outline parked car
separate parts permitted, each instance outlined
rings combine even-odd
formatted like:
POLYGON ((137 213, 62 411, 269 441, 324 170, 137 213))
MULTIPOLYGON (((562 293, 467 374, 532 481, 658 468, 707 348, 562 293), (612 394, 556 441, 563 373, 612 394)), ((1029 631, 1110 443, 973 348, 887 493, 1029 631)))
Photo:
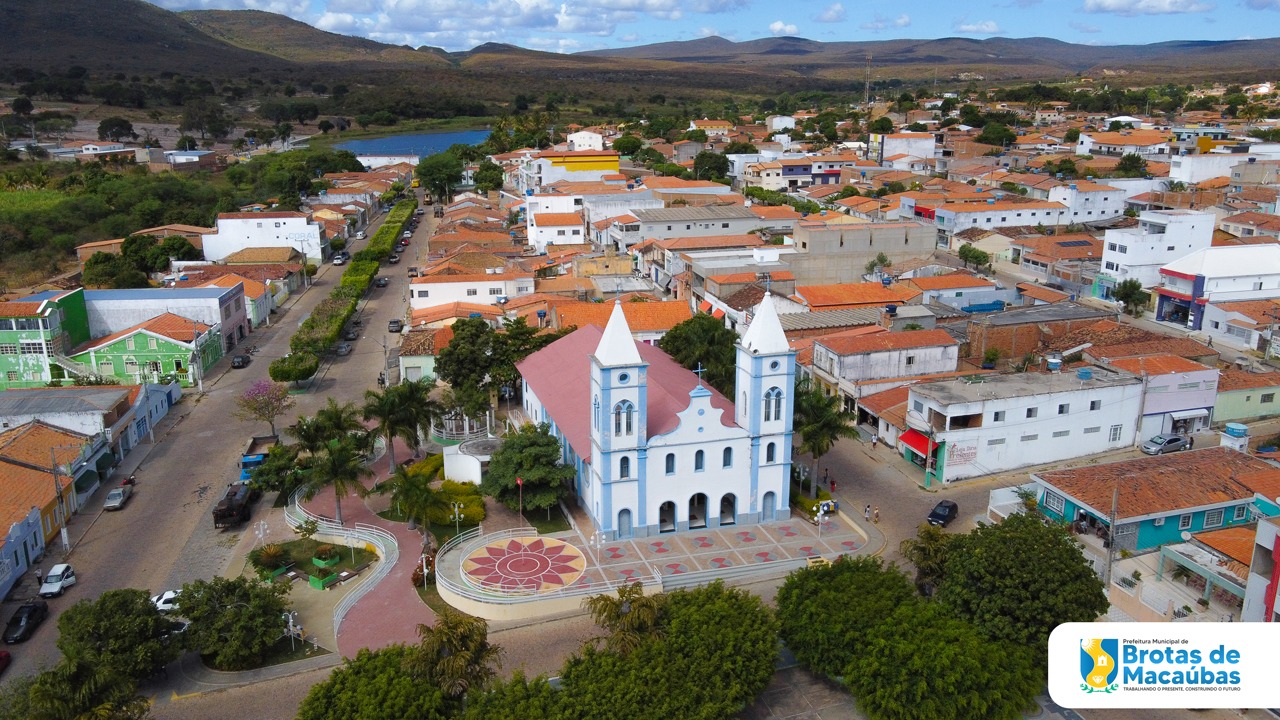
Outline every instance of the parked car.
POLYGON ((389 283, 389 279, 386 277, 377 277, 374 283, 375 287, 382 288, 387 287, 389 283))
POLYGON ((122 509, 125 505, 131 496, 132 490, 132 485, 121 485, 108 492, 102 509, 112 511, 122 509))
POLYGON ((61 596, 67 588, 75 584, 76 578, 73 568, 69 564, 63 563, 54 566, 45 578, 39 592, 40 596, 45 598, 61 596))
POLYGON ((360 331, 353 328, 349 328, 342 333, 342 339, 346 341, 352 341, 357 340, 360 336, 360 331))
POLYGON ((231 367, 237 369, 247 368, 251 362, 251 356, 246 354, 232 356, 231 367))
POLYGON ((397 254, 392 254, 388 259, 388 264, 398 264, 400 261, 400 256, 397 254))
POLYGON ((1193 441, 1187 436, 1172 434, 1161 434, 1153 437, 1143 443, 1140 448, 1143 453, 1150 455, 1159 455, 1164 453, 1190 449, 1193 445, 1193 441))
POLYGON ((170 590, 151 597, 151 601, 161 613, 166 613, 178 610, 178 597, 180 591, 174 590, 170 590))
POLYGON ((423 208, 418 208, 415 214, 419 216, 421 216, 425 214, 425 209, 423 208))
POLYGON ((15 643, 24 641, 30 638, 35 630, 48 616, 48 603, 42 600, 32 600, 20 606, 7 623, 3 638, 5 643, 15 643))
POLYGON ((8 651, 0 650, 0 674, 11 664, 12 658, 11 654, 8 651))
POLYGON ((953 500, 941 500, 930 513, 927 518, 927 522, 931 525, 945 527, 958 516, 958 506, 953 500))
POLYGON ((391 319, 388 324, 388 332, 395 333, 400 333, 403 329, 403 321, 399 319, 391 319))
POLYGON ((407 230, 402 233, 402 238, 409 238, 412 236, 412 232, 407 230))
POLYGON ((353 346, 348 342, 341 342, 335 346, 335 353, 340 356, 344 356, 348 355, 352 352, 353 346))
POLYGON ((417 266, 411 266, 407 268, 409 278, 414 278, 419 277, 420 271, 417 266))
POLYGON ((335 255, 331 263, 335 266, 340 266, 344 265, 346 261, 345 258, 340 255, 335 255))
POLYGON ((362 240, 366 238, 366 233, 363 231, 358 231, 355 235, 355 239, 360 240, 362 240))

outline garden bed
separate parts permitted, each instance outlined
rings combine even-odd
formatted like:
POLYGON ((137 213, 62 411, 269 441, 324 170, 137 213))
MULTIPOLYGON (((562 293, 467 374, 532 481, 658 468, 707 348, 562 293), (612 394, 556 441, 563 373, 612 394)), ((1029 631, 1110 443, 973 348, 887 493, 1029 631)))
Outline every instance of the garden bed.
POLYGON ((350 546, 323 542, 312 539, 299 539, 278 544, 285 552, 286 562, 294 565, 300 572, 304 573, 313 567, 312 559, 320 545, 332 545, 339 551, 339 559, 337 563, 328 568, 328 573, 339 574, 344 571, 353 572, 378 560, 377 554, 362 547, 357 547, 353 550, 350 546))

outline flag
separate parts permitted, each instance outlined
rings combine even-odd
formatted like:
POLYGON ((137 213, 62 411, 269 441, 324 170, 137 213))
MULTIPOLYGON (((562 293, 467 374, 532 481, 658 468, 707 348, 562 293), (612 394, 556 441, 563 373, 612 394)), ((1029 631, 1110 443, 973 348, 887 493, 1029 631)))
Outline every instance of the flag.
POLYGON ((518 486, 523 486, 523 479, 517 476, 516 478, 516 482, 518 486))

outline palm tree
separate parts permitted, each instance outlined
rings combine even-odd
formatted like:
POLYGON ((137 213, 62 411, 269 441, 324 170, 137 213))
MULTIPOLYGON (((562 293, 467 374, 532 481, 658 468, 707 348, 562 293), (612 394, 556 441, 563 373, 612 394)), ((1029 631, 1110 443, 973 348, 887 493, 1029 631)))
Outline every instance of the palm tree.
POLYGON ((442 496, 431 487, 431 479, 423 474, 412 473, 404 466, 396 468, 393 474, 376 488, 377 493, 390 494, 392 507, 405 517, 411 530, 420 525, 425 528, 429 525, 429 512, 444 502, 442 496))
POLYGON ((625 655, 639 647, 647 639, 660 636, 659 622, 661 618, 664 594, 646 596, 640 581, 618 587, 616 597, 602 594, 589 597, 583 603, 597 625, 609 633, 603 640, 606 649, 625 655))
POLYGON ((66 658, 50 671, 41 674, 31 686, 29 697, 34 717, 40 720, 78 720, 82 718, 143 718, 149 704, 135 694, 135 685, 132 680, 120 676, 107 667, 81 659, 66 658))
POLYGON ((340 525, 344 524, 341 506, 341 498, 351 493, 363 498, 369 492, 362 482, 363 478, 373 475, 365 464, 364 449, 353 434, 328 440, 318 454, 312 455, 308 462, 308 474, 303 486, 303 498, 310 501, 321 489, 332 486, 335 496, 335 520, 340 525))
POLYGON ((438 687, 450 698, 459 699, 472 689, 484 689, 496 675, 496 668, 501 666, 502 648, 489 643, 487 637, 487 623, 484 619, 463 614, 447 608, 438 613, 434 626, 418 625, 420 641, 407 665, 410 672, 425 678, 438 687))
POLYGON ((418 438, 416 421, 406 403, 404 393, 399 386, 392 386, 380 391, 368 390, 365 394, 365 403, 363 407, 363 417, 365 421, 371 421, 375 423, 373 431, 385 438, 389 463, 389 472, 394 472, 397 466, 394 451, 394 441, 397 437, 403 439, 411 446, 416 446, 418 438))
POLYGON ((333 398, 329 398, 327 406, 315 413, 314 418, 328 434, 330 438, 367 432, 367 427, 362 423, 360 412, 353 403, 345 403, 339 406, 333 398))
POLYGON ((916 568, 915 584, 921 595, 927 597, 932 595, 942 577, 949 548, 950 535, 944 532, 937 526, 926 523, 918 527, 917 537, 904 539, 899 546, 899 553, 916 568))
POLYGON ((796 384, 795 394, 794 429, 801 439, 799 448, 810 455, 813 460, 811 479, 811 497, 816 498, 820 458, 828 452, 840 438, 857 437, 856 414, 841 409, 839 396, 826 394, 811 385, 807 378, 796 384))
POLYGON ((406 381, 396 386, 403 395, 404 405, 412 417, 415 430, 415 437, 411 445, 414 449, 416 455, 422 438, 429 436, 430 430, 433 423, 444 414, 444 409, 441 403, 431 397, 437 385, 433 379, 420 379, 411 381, 406 381))

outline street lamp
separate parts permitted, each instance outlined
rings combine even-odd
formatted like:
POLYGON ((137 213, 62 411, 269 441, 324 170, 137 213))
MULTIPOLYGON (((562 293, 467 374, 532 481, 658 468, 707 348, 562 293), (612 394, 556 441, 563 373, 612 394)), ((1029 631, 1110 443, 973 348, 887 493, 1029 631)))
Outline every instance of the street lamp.
POLYGON ((289 611, 282 614, 282 619, 286 621, 287 625, 287 632, 291 641, 291 650, 296 649, 295 641, 300 627, 297 623, 297 611, 289 611))
POLYGON ((601 573, 603 577, 603 569, 600 560, 600 552, 606 542, 606 535, 602 532, 596 531, 588 541, 588 545, 595 550, 595 560, 597 567, 601 569, 601 573))
MULTIPOLYGON (((383 350, 384 360, 382 369, 382 373, 385 373, 388 368, 389 360, 389 349, 385 337, 377 336, 377 338, 383 350)), ((369 339, 370 336, 365 336, 365 339, 369 339)))
MULTIPOLYGON (((64 546, 64 550, 68 555, 72 549, 66 525, 67 517, 67 511, 60 481, 60 470, 56 454, 60 450, 77 450, 82 456, 84 449, 84 444, 65 444, 67 445, 50 446, 51 469, 53 480, 53 486, 57 505, 55 509, 55 521, 60 527, 60 535, 64 546)), ((68 463, 69 475, 74 486, 74 475, 75 465, 68 463)), ((79 460, 80 456, 75 459, 79 460)))
POLYGON ((460 521, 463 517, 462 511, 464 507, 463 503, 457 502, 451 502, 452 512, 450 518, 455 521, 455 537, 460 534, 460 521))

